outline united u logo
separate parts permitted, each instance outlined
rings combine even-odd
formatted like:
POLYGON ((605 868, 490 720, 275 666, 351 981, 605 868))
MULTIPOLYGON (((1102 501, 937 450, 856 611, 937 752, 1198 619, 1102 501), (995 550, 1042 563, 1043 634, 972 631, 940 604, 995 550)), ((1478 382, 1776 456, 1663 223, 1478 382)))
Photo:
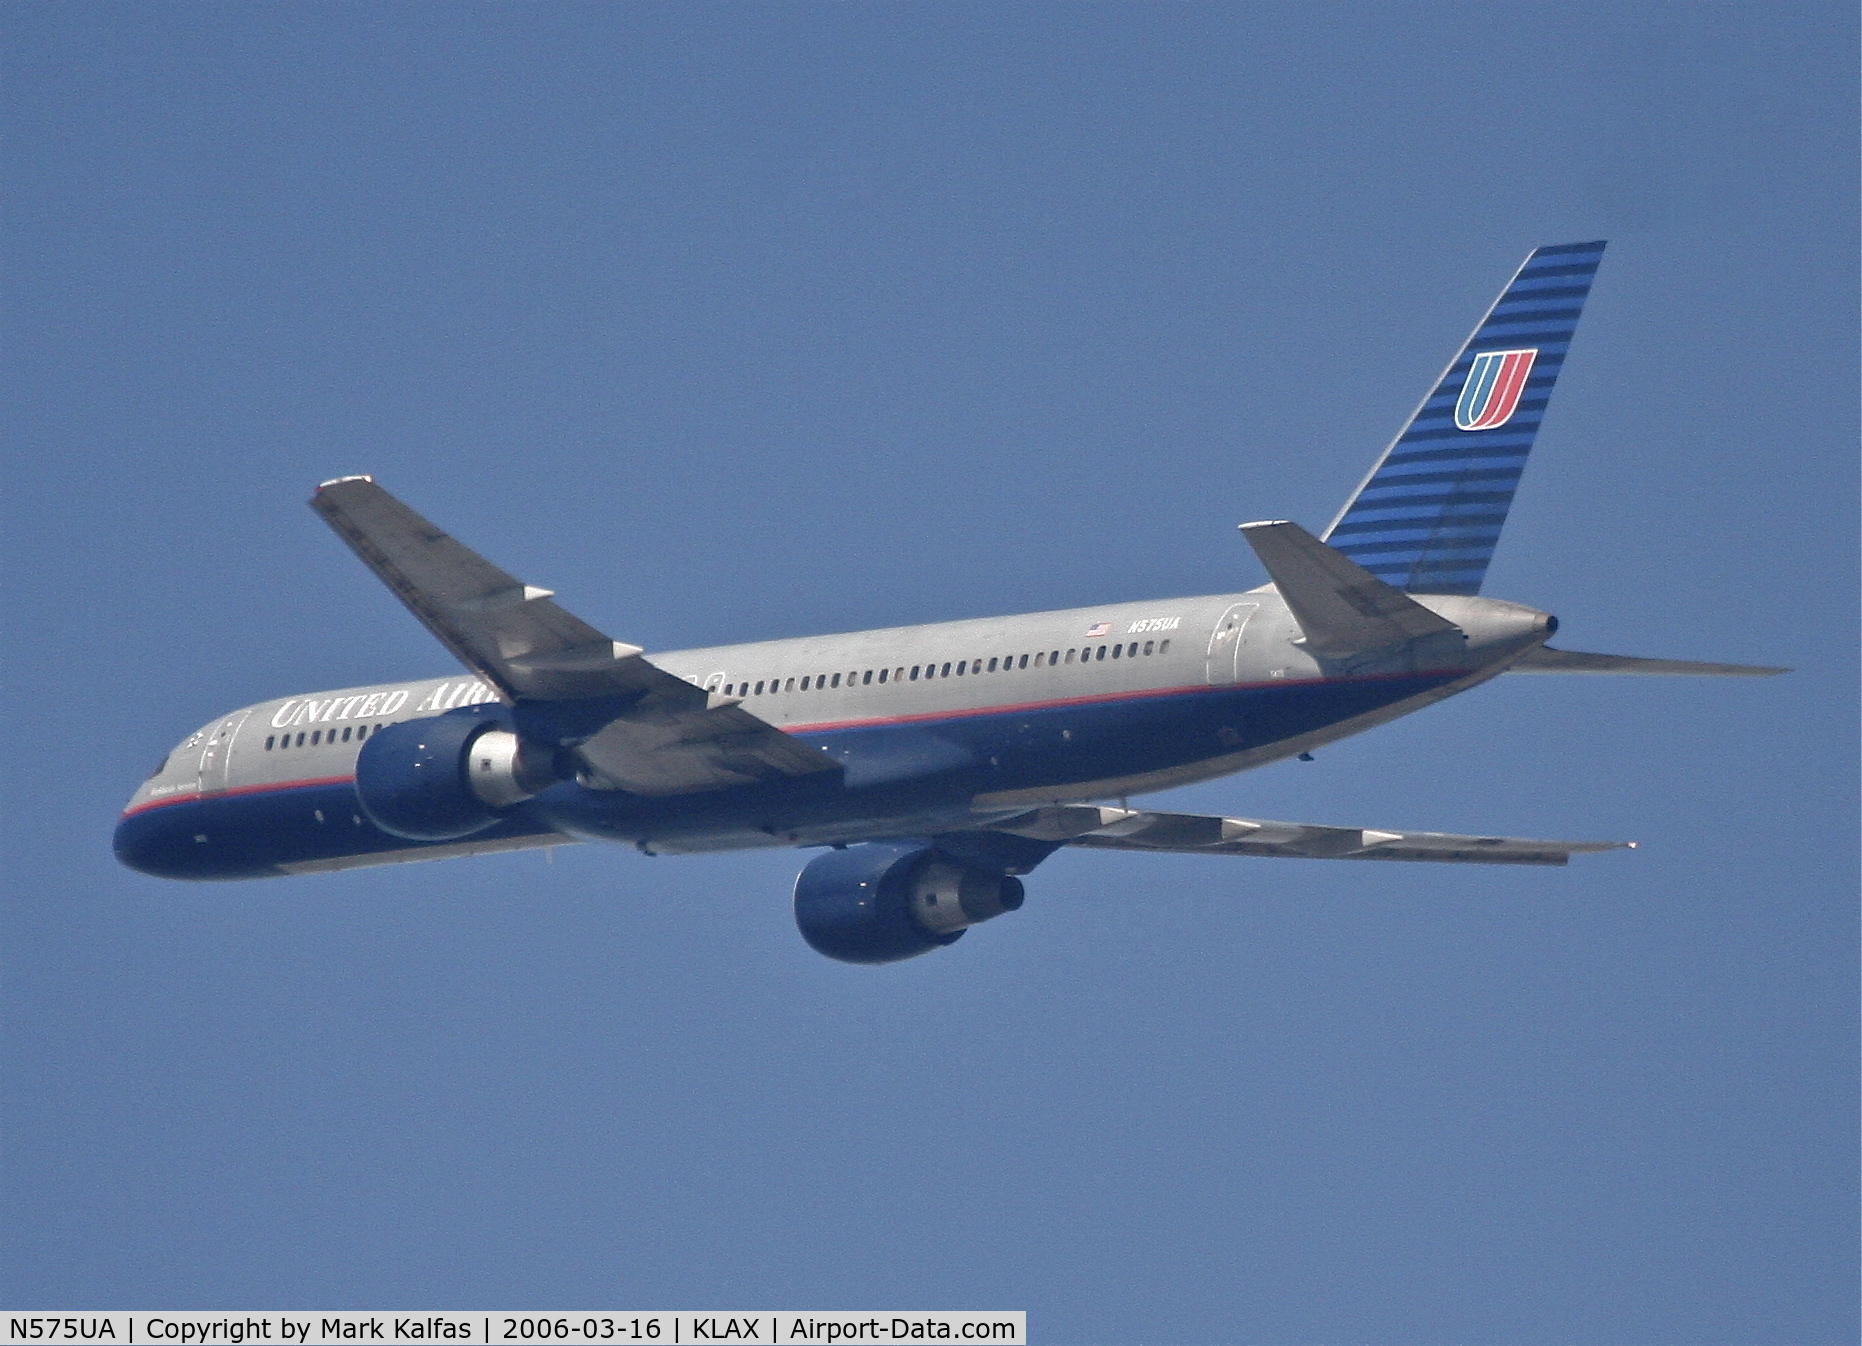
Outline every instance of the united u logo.
POLYGON ((1537 354, 1537 349, 1486 352, 1475 355, 1455 410, 1455 424, 1462 431, 1479 431, 1497 428, 1506 424, 1514 414, 1537 354))

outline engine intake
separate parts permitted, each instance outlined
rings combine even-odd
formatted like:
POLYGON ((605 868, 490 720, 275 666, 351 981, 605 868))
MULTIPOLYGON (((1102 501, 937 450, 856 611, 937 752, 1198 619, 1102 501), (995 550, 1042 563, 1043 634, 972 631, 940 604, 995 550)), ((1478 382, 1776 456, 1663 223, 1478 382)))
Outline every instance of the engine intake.
POLYGON ((794 915, 804 939, 820 953, 843 962, 874 964, 903 960, 955 942, 969 926, 1019 908, 1025 899, 1022 884, 1015 878, 955 862, 927 843, 869 843, 829 852, 810 862, 797 878, 794 915))
POLYGON ((407 839, 433 841, 457 840, 484 830, 498 821, 500 811, 535 795, 557 779, 543 752, 474 709, 389 725, 366 740, 357 758, 355 786, 363 811, 382 830, 407 839))

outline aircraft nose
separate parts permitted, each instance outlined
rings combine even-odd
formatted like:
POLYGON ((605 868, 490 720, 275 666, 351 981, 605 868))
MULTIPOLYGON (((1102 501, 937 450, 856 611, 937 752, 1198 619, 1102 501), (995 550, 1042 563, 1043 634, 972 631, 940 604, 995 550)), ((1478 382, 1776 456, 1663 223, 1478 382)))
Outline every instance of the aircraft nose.
POLYGON ((175 880, 226 880, 274 875, 281 872, 271 865, 255 865, 226 840, 216 841, 207 821, 186 805, 127 814, 120 818, 113 835, 113 850, 120 863, 143 874, 175 880))
POLYGON ((113 848, 117 859, 127 867, 152 876, 177 879, 192 877, 189 849, 180 844, 184 839, 176 835, 177 829, 155 813, 129 814, 120 819, 114 831, 113 848))

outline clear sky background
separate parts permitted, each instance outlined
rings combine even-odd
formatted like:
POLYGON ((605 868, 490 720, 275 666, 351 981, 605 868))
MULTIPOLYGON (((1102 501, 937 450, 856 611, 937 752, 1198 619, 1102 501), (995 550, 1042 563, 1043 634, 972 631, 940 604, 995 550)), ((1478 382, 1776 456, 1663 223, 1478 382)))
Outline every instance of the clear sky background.
POLYGON ((4 1305, 12 1307, 1026 1308, 1037 1341, 1073 1343, 1828 1343, 1855 1339, 1856 27, 1851 4, 11 4, 4 24, 7 646, 4 1305), (1233 526, 1260 517, 1324 525, 1530 247, 1600 237, 1612 243, 1485 591, 1557 612, 1567 648, 1795 665, 1777 681, 1512 678, 1298 763, 1155 798, 1165 806, 1339 823, 1643 842, 1550 871, 1061 853, 1032 876, 1026 908, 914 963, 853 969, 813 955, 791 926, 792 851, 676 860, 599 847, 227 886, 176 886, 118 868, 108 834, 130 790, 172 745, 216 713, 269 696, 448 672, 451 661, 302 505, 318 479, 368 471, 447 529, 617 637, 656 649, 1250 587, 1263 578, 1233 526))

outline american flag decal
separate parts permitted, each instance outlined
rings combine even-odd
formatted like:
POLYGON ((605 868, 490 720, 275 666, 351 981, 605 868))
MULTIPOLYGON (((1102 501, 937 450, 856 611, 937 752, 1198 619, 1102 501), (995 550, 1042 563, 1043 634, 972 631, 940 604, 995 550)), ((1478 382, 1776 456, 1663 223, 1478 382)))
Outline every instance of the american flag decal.
POLYGON ((1103 637, 1109 634, 1111 629, 1111 622, 1102 622, 1094 625, 1087 630, 1085 638, 1092 638, 1103 637))
POLYGON ((1455 424, 1461 431, 1480 431, 1502 427, 1513 416, 1538 353, 1536 349, 1485 352, 1475 355, 1455 409, 1455 424))

